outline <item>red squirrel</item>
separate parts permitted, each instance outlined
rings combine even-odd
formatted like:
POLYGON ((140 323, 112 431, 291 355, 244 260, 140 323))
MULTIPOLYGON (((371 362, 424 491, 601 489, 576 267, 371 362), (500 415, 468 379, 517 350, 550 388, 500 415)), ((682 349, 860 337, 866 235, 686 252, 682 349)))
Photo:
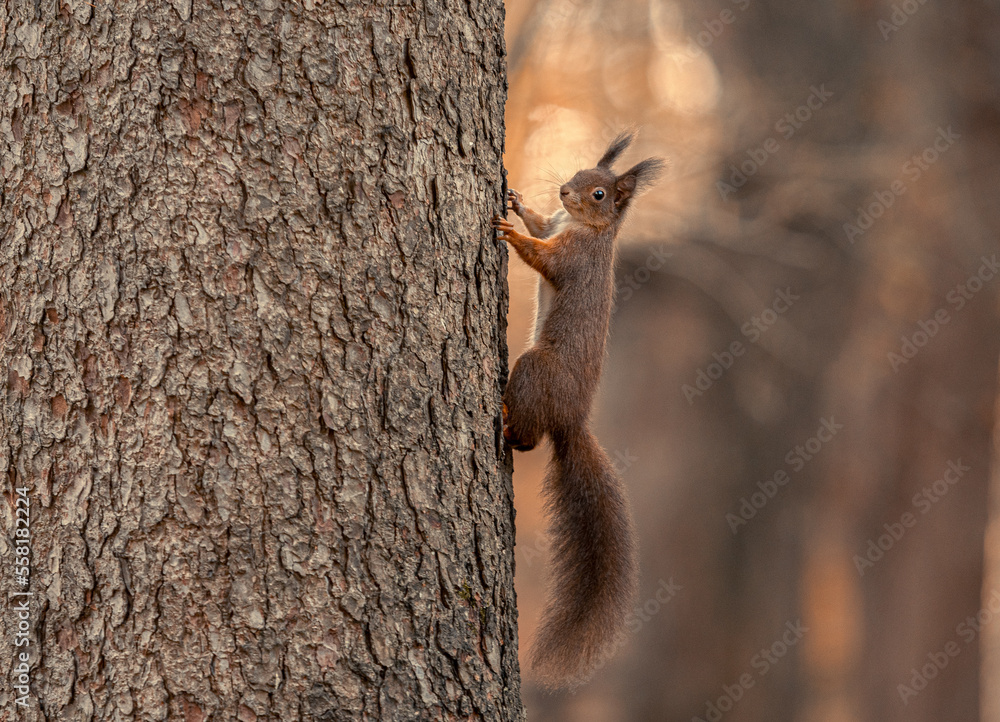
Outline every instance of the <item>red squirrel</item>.
POLYGON ((613 141, 595 168, 581 171, 559 189, 564 209, 547 218, 525 206, 520 193, 511 189, 508 194, 509 209, 522 219, 531 237, 517 232, 509 221, 497 215, 493 220, 499 239, 510 243, 521 258, 541 275, 533 346, 516 360, 503 396, 503 437, 516 450, 529 451, 547 435, 554 450, 544 485, 552 541, 554 573, 538 636, 530 657, 540 682, 551 688, 581 684, 617 646, 637 587, 637 562, 633 528, 622 482, 589 428, 588 419, 604 359, 614 292, 614 242, 634 196, 653 181, 663 167, 662 159, 648 158, 619 175, 610 168, 635 137, 625 132, 613 141))

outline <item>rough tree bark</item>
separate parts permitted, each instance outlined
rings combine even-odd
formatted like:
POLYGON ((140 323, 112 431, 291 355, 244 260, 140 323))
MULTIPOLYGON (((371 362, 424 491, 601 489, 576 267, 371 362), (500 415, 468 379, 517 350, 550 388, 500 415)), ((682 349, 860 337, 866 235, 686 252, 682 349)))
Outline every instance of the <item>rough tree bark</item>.
POLYGON ((0 636, 0 719, 184 720, 520 719, 510 469, 498 429, 499 394, 505 374, 506 253, 489 230, 488 218, 501 207, 504 80, 501 3, 232 0, 140 0, 7 2, 0 9, 0 465, 4 486, 0 636), (19 487, 31 506, 29 646, 19 648, 14 539, 19 487), (16 707, 15 675, 20 650, 30 653, 28 713, 16 707))

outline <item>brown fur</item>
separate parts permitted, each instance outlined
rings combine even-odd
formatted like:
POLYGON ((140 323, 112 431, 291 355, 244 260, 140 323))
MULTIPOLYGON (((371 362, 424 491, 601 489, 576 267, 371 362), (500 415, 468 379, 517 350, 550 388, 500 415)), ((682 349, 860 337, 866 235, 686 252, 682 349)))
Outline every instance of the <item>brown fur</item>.
POLYGON ((553 454, 545 484, 555 567, 547 605, 531 661, 542 683, 554 688, 582 682, 617 645, 636 589, 637 568, 632 526, 623 484, 587 425, 604 358, 614 291, 614 241, 633 197, 659 172, 663 162, 652 158, 617 176, 610 167, 633 139, 628 133, 615 139, 595 169, 579 171, 561 190, 561 199, 570 221, 551 238, 538 238, 550 234, 557 218, 546 218, 524 206, 520 194, 512 190, 508 199, 512 210, 521 217, 532 236, 519 234, 508 221, 498 216, 493 222, 501 239, 509 242, 520 256, 554 288, 554 298, 536 344, 516 360, 504 395, 505 437, 515 449, 530 450, 547 435, 552 440, 553 454), (597 190, 603 191, 603 198, 594 197, 597 190))

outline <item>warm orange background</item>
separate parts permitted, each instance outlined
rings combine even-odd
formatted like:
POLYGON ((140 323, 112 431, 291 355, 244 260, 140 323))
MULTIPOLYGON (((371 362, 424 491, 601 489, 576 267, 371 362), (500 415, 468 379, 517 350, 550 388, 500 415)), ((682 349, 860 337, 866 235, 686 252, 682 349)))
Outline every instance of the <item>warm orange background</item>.
MULTIPOLYGON (((617 130, 638 127, 641 136, 620 166, 657 154, 671 163, 665 180, 639 200, 620 241, 619 300, 594 428, 627 479, 641 541, 643 578, 635 633, 621 653, 586 686, 572 693, 543 694, 523 667, 529 721, 705 720, 721 704, 720 720, 917 721, 1000 721, 999 629, 988 608, 1000 583, 983 551, 988 515, 998 353, 997 280, 986 279, 1000 233, 999 8, 979 3, 763 0, 507 0, 509 68, 506 163, 510 182, 537 211, 555 210, 559 183, 595 161, 617 130), (781 470, 790 478, 735 533, 727 518, 781 470), (708 388, 690 399, 683 393, 736 343, 744 349, 708 388), (943 308, 949 318, 904 361, 892 361, 933 322, 943 308), (945 649, 959 649, 913 695, 905 693, 945 649), (971 633, 962 623, 984 609, 986 621, 971 633), (969 468, 956 480, 946 474, 955 460, 969 468)), ((535 633, 548 569, 539 490, 548 450, 515 455, 517 585, 522 663, 535 633)), ((511 254, 509 340, 512 361, 525 347, 532 318, 536 276, 511 254)))

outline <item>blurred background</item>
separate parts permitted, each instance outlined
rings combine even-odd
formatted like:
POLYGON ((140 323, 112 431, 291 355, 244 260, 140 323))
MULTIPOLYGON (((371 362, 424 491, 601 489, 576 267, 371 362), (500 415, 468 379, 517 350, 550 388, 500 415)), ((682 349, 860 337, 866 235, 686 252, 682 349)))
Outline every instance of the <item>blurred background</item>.
MULTIPOLYGON (((507 179, 537 211, 556 210, 558 183, 594 163, 617 130, 635 126, 641 135, 618 168, 654 154, 668 158, 671 170, 656 188, 640 199, 621 237, 617 308, 594 426, 629 487, 641 548, 642 584, 627 646, 582 689, 557 695, 541 692, 523 666, 528 719, 558 722, 673 721, 1000 722, 1000 530, 987 534, 1000 499, 992 458, 997 387, 1000 199, 1000 4, 993 0, 506 0, 509 77, 507 179)), ((539 492, 548 449, 516 455, 517 581, 522 662, 534 638, 549 566, 539 492)), ((536 275, 511 256, 510 358, 524 350, 532 317, 536 275)))

